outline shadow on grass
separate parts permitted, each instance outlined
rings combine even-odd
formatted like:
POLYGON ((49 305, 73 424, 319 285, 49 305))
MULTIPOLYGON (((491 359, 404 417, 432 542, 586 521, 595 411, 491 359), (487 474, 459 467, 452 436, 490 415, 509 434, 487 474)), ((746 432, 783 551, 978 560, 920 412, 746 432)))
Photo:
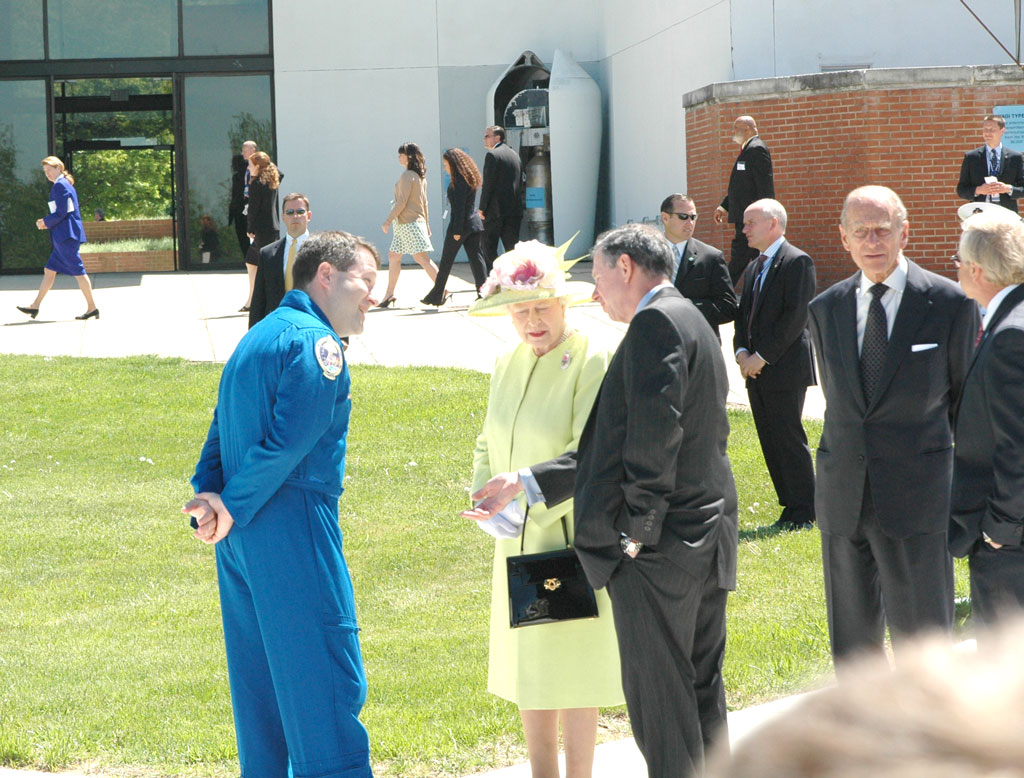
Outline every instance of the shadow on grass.
POLYGON ((774 537, 780 535, 785 535, 797 532, 802 532, 808 530, 796 530, 786 529, 772 525, 760 526, 753 529, 741 529, 738 536, 740 541, 754 541, 774 537))

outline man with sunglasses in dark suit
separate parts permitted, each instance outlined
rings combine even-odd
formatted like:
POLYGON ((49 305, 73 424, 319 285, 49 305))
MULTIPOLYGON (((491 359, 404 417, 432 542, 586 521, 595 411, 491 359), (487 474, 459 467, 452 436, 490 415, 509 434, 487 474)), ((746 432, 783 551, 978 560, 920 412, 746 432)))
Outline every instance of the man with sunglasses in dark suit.
POLYGON ((250 329, 277 307, 286 293, 292 289, 291 268, 299 249, 309 236, 308 227, 311 215, 307 196, 300 193, 290 193, 284 198, 282 211, 284 223, 287 231, 285 237, 269 244, 260 251, 248 324, 250 329))
POLYGON ((697 216, 696 204, 688 195, 676 193, 665 198, 661 205, 661 218, 666 237, 673 246, 675 262, 675 275, 672 280, 677 289, 697 307, 717 335, 719 325, 735 320, 738 304, 723 253, 719 250, 693 237, 697 216))

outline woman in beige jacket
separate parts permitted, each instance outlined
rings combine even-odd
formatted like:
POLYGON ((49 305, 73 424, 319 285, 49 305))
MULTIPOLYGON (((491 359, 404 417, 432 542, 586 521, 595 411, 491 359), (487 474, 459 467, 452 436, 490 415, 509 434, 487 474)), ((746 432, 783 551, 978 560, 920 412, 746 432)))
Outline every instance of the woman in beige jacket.
POLYGON ((385 235, 393 225, 393 236, 388 258, 389 273, 387 290, 377 307, 386 308, 395 302, 394 294, 401 269, 402 255, 409 254, 425 270, 432 281, 436 279, 438 268, 426 253, 434 250, 430 241, 430 233, 426 190, 425 161, 422 152, 415 143, 405 143, 398 148, 398 162, 406 169, 396 183, 394 191, 394 205, 381 227, 385 235))

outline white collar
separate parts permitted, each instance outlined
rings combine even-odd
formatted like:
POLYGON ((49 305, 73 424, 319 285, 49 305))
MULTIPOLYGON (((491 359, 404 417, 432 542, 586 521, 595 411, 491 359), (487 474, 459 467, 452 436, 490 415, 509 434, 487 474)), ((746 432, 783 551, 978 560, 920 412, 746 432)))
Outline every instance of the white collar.
MULTIPOLYGON (((882 282, 888 287, 900 293, 904 291, 907 281, 908 263, 904 256, 900 253, 896 267, 893 270, 882 282)), ((859 287, 860 294, 866 293, 875 283, 868 278, 862 271, 859 287)))

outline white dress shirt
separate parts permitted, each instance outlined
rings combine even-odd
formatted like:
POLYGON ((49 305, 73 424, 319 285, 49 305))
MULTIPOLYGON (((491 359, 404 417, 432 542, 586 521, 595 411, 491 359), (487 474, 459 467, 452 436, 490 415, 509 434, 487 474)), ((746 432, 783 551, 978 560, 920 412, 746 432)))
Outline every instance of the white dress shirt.
MULTIPOLYGON (((881 302, 886 314, 887 322, 887 337, 891 337, 894 322, 901 302, 907 279, 908 262, 901 253, 895 268, 883 282, 888 288, 881 298, 881 302)), ((862 348, 869 307, 872 300, 872 294, 868 291, 875 284, 862 273, 857 291, 856 316, 858 355, 862 348)))

